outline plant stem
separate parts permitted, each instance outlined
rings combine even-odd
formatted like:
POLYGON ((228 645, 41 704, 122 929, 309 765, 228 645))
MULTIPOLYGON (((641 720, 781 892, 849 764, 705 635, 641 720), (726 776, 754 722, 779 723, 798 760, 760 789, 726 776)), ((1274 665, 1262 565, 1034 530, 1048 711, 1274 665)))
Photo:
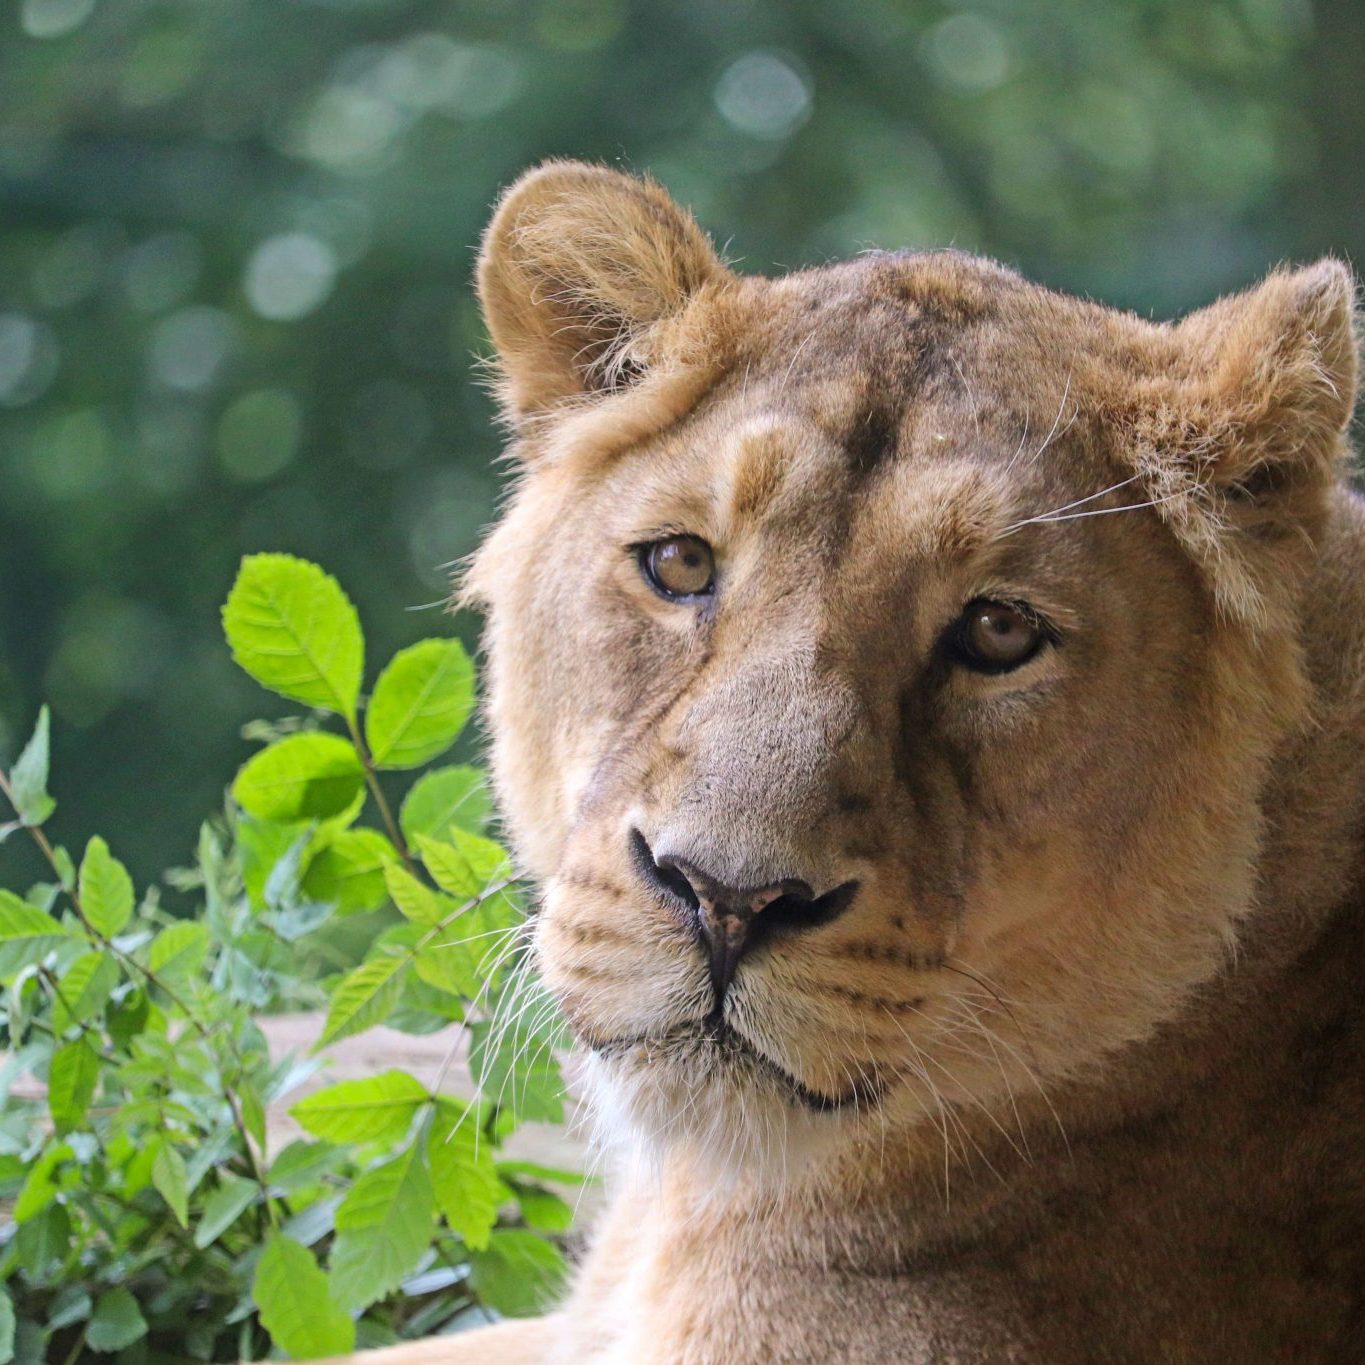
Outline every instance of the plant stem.
POLYGON ((367 785, 379 811, 389 837, 408 871, 417 874, 411 856, 400 828, 395 820, 378 778, 377 770, 356 721, 347 716, 347 726, 353 743, 364 767, 367 785))

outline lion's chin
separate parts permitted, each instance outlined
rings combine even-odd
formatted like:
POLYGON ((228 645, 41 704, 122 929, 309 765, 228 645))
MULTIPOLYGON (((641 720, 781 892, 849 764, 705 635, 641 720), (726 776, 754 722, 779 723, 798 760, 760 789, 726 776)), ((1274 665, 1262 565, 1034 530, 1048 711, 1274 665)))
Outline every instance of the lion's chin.
POLYGON ((596 1144, 616 1159, 646 1171, 680 1159, 719 1191, 742 1179, 746 1184, 782 1188, 845 1140, 858 1117, 875 1108, 880 1096, 870 1082, 836 1095, 813 1089, 777 1066, 728 1029, 699 1025, 680 1028, 659 1039, 594 1048, 584 1062, 583 1088, 593 1120, 596 1144))

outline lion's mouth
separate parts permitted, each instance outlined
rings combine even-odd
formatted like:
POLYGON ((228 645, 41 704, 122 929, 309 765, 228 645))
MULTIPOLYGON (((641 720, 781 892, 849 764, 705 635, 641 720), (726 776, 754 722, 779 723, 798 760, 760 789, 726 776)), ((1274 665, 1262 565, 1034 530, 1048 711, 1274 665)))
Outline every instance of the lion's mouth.
POLYGON ((873 1077, 860 1076, 847 1090, 832 1094, 807 1085, 757 1048, 716 1012, 704 1019, 685 1022, 663 1033, 625 1036, 599 1041, 584 1039, 595 1054, 606 1059, 619 1056, 634 1049, 643 1049, 646 1064, 698 1045, 714 1049, 716 1064, 747 1066, 778 1087, 791 1102, 814 1113, 835 1113, 845 1110, 871 1109, 879 1104, 886 1090, 885 1082, 873 1077))

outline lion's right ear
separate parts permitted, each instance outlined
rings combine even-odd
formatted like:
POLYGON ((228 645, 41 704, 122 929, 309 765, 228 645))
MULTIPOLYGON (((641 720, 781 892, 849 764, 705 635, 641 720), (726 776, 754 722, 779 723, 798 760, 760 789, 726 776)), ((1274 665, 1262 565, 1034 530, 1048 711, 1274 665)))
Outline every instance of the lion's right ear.
POLYGON ((631 382, 648 361, 643 339, 653 325, 681 311, 697 291, 728 274, 694 219, 653 182, 580 162, 549 162, 523 176, 504 195, 484 236, 478 268, 478 290, 485 318, 497 351, 504 404, 514 424, 565 398, 615 390, 631 382))

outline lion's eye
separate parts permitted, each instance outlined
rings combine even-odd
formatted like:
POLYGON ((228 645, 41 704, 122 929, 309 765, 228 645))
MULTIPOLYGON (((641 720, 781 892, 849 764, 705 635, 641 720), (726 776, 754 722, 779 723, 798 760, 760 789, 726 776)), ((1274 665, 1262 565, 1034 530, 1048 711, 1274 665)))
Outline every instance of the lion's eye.
POLYGON ((1005 672, 1024 664, 1037 653, 1047 637, 1043 625, 1021 607, 978 598, 967 606, 952 632, 953 651, 961 663, 982 672, 1005 672))
POLYGON ((643 546, 640 551, 641 569, 651 586, 662 595, 672 600, 689 600, 709 594, 714 586, 715 563, 712 549, 706 542, 695 536, 677 535, 643 546))

